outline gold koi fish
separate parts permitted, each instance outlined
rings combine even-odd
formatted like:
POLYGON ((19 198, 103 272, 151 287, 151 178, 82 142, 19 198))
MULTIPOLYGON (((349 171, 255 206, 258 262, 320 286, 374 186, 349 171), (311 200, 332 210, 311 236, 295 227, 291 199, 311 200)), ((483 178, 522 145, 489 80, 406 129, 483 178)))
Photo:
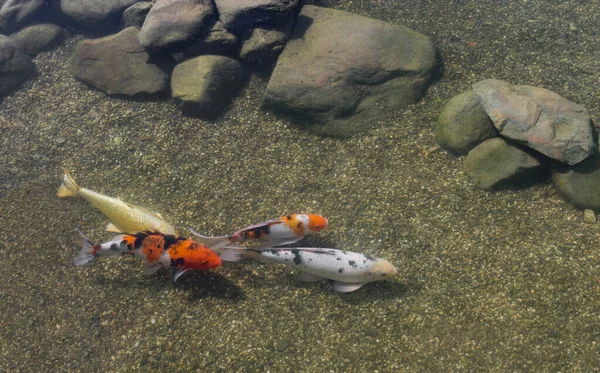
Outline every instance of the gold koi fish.
POLYGON ((171 235, 176 235, 175 228, 163 219, 161 215, 153 212, 141 206, 122 201, 118 198, 114 198, 100 194, 89 189, 81 187, 76 183, 67 170, 65 170, 63 181, 57 192, 57 196, 61 198, 80 196, 84 198, 108 217, 112 221, 106 226, 108 231, 124 233, 130 233, 148 231, 157 231, 164 234, 171 235))

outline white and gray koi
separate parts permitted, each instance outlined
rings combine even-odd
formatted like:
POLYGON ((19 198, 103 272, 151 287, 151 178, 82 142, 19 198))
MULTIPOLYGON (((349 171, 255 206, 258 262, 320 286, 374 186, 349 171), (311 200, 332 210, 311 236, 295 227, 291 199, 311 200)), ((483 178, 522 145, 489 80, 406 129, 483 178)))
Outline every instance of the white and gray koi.
POLYGON ((253 260, 265 263, 279 263, 286 264, 301 271, 297 278, 302 281, 317 281, 323 279, 329 279, 334 280, 334 290, 341 292, 349 292, 357 290, 366 283, 383 280, 396 276, 398 271, 389 261, 354 252, 329 248, 266 248, 262 249, 235 247, 224 247, 219 255, 223 261, 238 261, 253 260))

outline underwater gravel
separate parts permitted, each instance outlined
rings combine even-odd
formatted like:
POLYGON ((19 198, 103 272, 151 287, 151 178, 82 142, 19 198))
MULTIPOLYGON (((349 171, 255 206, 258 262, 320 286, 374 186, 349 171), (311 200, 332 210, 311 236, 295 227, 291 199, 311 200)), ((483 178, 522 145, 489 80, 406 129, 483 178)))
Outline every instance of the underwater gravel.
POLYGON ((213 124, 181 116, 173 103, 111 98, 76 81, 68 70, 68 54, 82 36, 71 32, 64 46, 35 58, 39 76, 0 103, 0 267, 0 371, 154 372, 159 371, 260 372, 537 371, 598 372, 597 357, 600 352, 600 260, 598 224, 584 224, 581 213, 562 200, 549 182, 526 190, 477 191, 462 172, 462 160, 440 150, 429 154, 438 112, 446 101, 478 80, 492 78, 545 87, 587 107, 596 123, 600 112, 600 42, 597 25, 600 9, 598 2, 549 1, 339 1, 311 2, 403 24, 432 37, 444 60, 444 75, 417 104, 399 111, 364 135, 344 140, 316 137, 290 123, 257 109, 267 80, 254 77, 226 115, 213 124), (246 225, 291 212, 317 212, 329 218, 330 227, 302 244, 351 249, 387 258, 401 270, 398 279, 370 284, 351 294, 334 294, 328 282, 297 284, 290 269, 280 266, 226 264, 216 271, 187 273, 174 285, 168 270, 151 277, 142 276, 142 263, 132 258, 107 258, 87 267, 74 267, 72 261, 77 253, 75 226, 97 241, 111 238, 104 230, 106 218, 82 199, 59 200, 55 195, 64 168, 68 168, 80 185, 145 206, 160 213, 184 234, 189 226, 205 234, 220 235, 246 225))

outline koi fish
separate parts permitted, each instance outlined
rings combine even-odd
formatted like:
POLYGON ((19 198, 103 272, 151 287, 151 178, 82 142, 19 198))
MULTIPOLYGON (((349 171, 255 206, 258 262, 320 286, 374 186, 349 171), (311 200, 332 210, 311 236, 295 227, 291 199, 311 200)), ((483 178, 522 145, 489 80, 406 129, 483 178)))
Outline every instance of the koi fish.
POLYGON ((176 234, 175 228, 163 219, 161 215, 153 212, 143 207, 122 201, 119 199, 106 196, 85 188, 79 187, 66 169, 63 181, 57 192, 58 197, 63 198, 77 196, 81 196, 105 214, 112 222, 108 224, 106 230, 114 232, 129 233, 148 231, 157 231, 165 234, 172 235, 176 234))
POLYGON ((169 235, 157 232, 138 232, 134 234, 127 234, 117 235, 109 241, 101 244, 95 244, 81 232, 77 230, 83 238, 83 245, 81 251, 74 261, 75 265, 80 266, 90 262, 99 256, 132 255, 145 260, 144 273, 149 276, 162 268, 174 267, 177 271, 174 277, 174 282, 185 272, 190 269, 206 270, 219 267, 222 263, 220 257, 215 252, 191 239, 176 235, 169 235))
POLYGON ((279 246, 293 243, 299 241, 307 234, 325 229, 328 223, 327 219, 322 216, 314 214, 292 214, 275 219, 269 220, 265 222, 248 226, 239 230, 228 236, 206 237, 191 229, 189 230, 197 237, 198 241, 211 248, 218 248, 227 245, 237 243, 243 243, 252 240, 261 240, 263 247, 270 246, 279 246))
POLYGON ((339 292, 353 292, 369 282, 384 280, 396 276, 399 271, 387 260, 349 251, 327 248, 268 248, 260 249, 241 247, 223 247, 220 254, 221 260, 236 262, 252 260, 264 263, 279 263, 286 264, 301 271, 297 278, 301 281, 316 281, 324 279, 334 280, 333 289, 339 292))

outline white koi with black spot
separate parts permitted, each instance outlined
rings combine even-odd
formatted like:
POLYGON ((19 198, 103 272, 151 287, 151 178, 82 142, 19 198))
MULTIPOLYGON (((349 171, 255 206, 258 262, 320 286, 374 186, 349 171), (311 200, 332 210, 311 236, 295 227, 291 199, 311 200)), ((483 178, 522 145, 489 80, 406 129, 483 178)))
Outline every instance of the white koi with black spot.
POLYGON ((220 256, 223 261, 232 261, 236 262, 249 260, 253 260, 265 263, 277 263, 286 264, 301 271, 297 278, 302 281, 316 281, 324 279, 334 280, 334 290, 341 292, 349 292, 357 290, 366 283, 383 280, 396 276, 399 271, 387 260, 349 251, 329 248, 264 248, 260 249, 237 247, 223 247, 220 256))

